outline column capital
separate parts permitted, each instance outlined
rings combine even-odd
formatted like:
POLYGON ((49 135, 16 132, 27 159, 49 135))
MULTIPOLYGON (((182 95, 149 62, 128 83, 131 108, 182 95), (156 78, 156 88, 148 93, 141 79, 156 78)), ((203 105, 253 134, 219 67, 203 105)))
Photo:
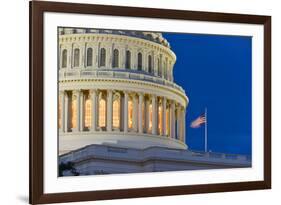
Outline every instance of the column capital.
POLYGON ((98 90, 96 89, 91 89, 89 93, 91 94, 89 95, 97 94, 98 90))

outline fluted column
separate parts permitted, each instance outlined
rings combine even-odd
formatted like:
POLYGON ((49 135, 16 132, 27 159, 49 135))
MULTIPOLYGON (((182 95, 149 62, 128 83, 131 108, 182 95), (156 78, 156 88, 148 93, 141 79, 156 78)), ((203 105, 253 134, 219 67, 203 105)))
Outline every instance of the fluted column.
POLYGON ((149 128, 150 114, 149 112, 150 100, 148 97, 146 100, 145 98, 145 132, 148 133, 149 133, 149 128))
POLYGON ((91 99, 91 104, 92 102, 91 107, 91 131, 96 131, 97 125, 97 115, 98 117, 97 112, 97 92, 96 90, 92 90, 90 91, 91 99))
POLYGON ((133 129, 136 133, 137 132, 138 126, 138 102, 136 94, 133 94, 133 129))
POLYGON ((128 93, 126 90, 124 93, 124 110, 123 108, 124 112, 124 131, 125 133, 128 132, 128 93))
POLYGON ((60 112, 62 113, 60 113, 61 117, 60 115, 61 120, 60 125, 61 123, 60 131, 62 132, 66 129, 64 128, 65 126, 65 122, 64 124, 65 116, 65 107, 64 109, 65 103, 65 96, 64 91, 60 91, 59 93, 61 94, 59 94, 60 100, 59 104, 60 108, 60 112))
POLYGON ((156 96, 154 95, 152 95, 152 134, 155 135, 157 134, 157 114, 159 113, 156 113, 156 96))
POLYGON ((143 100, 143 94, 141 93, 139 93, 139 105, 138 112, 139 110, 138 114, 139 112, 138 119, 138 129, 139 133, 143 133, 143 114, 142 110, 143 100))
POLYGON ((176 139, 181 139, 181 134, 180 136, 181 131, 180 133, 181 129, 181 121, 180 112, 180 108, 178 104, 176 111, 176 117, 177 125, 176 130, 177 128, 177 134, 176 139))
POLYGON ((163 97, 162 108, 163 113, 162 116, 162 135, 166 135, 166 107, 167 101, 165 97, 163 97))
POLYGON ((170 115, 170 136, 171 138, 175 138, 175 102, 173 101, 171 102, 170 115))
POLYGON ((79 131, 80 131, 80 90, 77 90, 73 91, 73 96, 76 101, 76 114, 75 112, 76 116, 76 129, 74 130, 79 131))
POLYGON ((65 100, 63 108, 64 112, 64 127, 63 131, 66 132, 68 132, 69 128, 69 97, 67 92, 64 92, 64 102, 65 100))
POLYGON ((80 116, 79 121, 80 119, 79 126, 79 131, 83 131, 84 130, 84 126, 85 118, 84 112, 85 102, 84 104, 85 100, 84 101, 85 97, 84 94, 81 90, 80 95, 80 100, 79 98, 80 102, 80 108, 79 113, 80 111, 80 116))
POLYGON ((186 111, 184 107, 183 106, 182 115, 182 140, 185 144, 186 133, 185 128, 186 130, 186 124, 185 126, 186 122, 185 118, 186 112, 186 111))
POLYGON ((112 100, 113 94, 112 90, 107 90, 107 131, 112 131, 112 100))

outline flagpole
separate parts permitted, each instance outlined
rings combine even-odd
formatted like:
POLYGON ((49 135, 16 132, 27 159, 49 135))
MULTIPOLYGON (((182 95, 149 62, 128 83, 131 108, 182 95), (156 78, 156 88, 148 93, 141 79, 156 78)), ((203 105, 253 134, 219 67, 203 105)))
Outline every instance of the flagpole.
POLYGON ((207 152, 207 145, 208 141, 207 134, 207 121, 208 123, 207 116, 207 108, 205 108, 205 152, 207 152))

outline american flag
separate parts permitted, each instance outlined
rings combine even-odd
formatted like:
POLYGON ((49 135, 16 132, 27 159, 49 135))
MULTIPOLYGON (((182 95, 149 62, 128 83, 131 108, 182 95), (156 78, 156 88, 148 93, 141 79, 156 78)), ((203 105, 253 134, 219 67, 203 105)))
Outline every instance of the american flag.
POLYGON ((192 122, 190 126, 192 128, 199 128, 202 124, 206 123, 206 120, 205 113, 204 113, 201 115, 193 121, 192 122))

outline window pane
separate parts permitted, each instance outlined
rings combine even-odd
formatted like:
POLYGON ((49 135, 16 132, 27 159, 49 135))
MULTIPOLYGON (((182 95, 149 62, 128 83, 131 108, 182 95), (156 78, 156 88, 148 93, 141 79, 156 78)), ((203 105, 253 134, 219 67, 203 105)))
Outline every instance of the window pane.
POLYGON ((113 127, 116 128, 120 128, 120 99, 115 99, 113 103, 113 127))
POLYGON ((101 48, 100 57, 100 66, 105 66, 106 58, 106 52, 105 48, 101 48))
POLYGON ((67 66, 67 51, 68 50, 64 49, 62 55, 62 68, 68 67, 67 66))
POLYGON ((114 49, 113 60, 113 66, 112 67, 114 68, 119 67, 119 51, 116 49, 114 49))
POLYGON ((142 54, 140 53, 138 53, 138 70, 142 70, 142 54))
POLYGON ((88 48, 87 51, 87 66, 92 66, 93 55, 93 51, 92 48, 88 48))
POLYGON ((104 99, 100 99, 99 102, 99 127, 105 127, 106 125, 106 101, 104 99))
POLYGON ((90 128, 91 126, 91 113, 92 107, 91 109, 92 103, 91 105, 91 100, 88 98, 85 102, 85 127, 90 128))
POLYGON ((79 66, 79 62, 80 52, 78 48, 77 47, 74 51, 74 67, 78 67, 79 66))
POLYGON ((130 51, 126 51, 126 68, 129 69, 131 68, 131 52, 130 51))

